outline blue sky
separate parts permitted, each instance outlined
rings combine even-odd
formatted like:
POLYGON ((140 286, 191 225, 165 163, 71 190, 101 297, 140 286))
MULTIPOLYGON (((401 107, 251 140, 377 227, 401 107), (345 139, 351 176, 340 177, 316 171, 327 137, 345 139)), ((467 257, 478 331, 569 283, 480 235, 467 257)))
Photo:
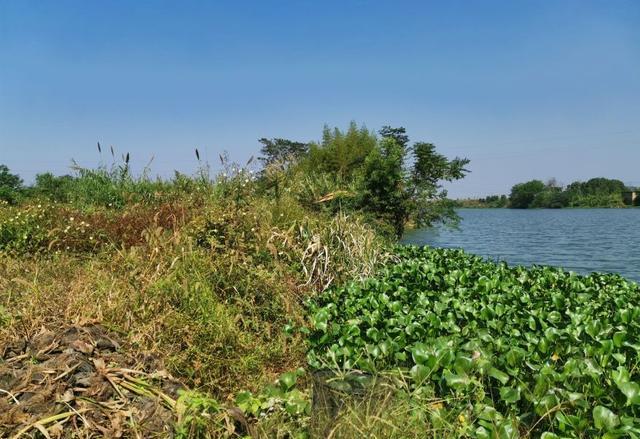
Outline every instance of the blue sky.
POLYGON ((555 177, 562 183, 598 176, 617 178, 640 185, 640 1, 576 1, 266 1, 54 1, 0 0, 0 160, 28 180, 39 171, 68 172, 71 157, 87 167, 98 164, 96 141, 128 153, 139 168, 154 155, 153 173, 170 176, 174 168, 190 173, 195 169, 194 147, 214 163, 218 153, 227 150, 232 158, 241 162, 259 151, 258 137, 285 137, 297 140, 319 140, 323 124, 345 127, 352 119, 374 130, 385 124, 405 126, 413 140, 433 141, 442 153, 470 157, 471 175, 449 187, 452 197, 507 193, 515 182, 555 177))

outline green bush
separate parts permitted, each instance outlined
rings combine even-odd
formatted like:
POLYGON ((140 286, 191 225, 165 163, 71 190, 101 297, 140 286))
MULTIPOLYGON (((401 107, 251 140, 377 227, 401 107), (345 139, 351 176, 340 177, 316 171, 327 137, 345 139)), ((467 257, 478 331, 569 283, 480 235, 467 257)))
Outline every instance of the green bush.
POLYGON ((559 186, 555 179, 551 179, 546 185, 541 180, 532 180, 528 182, 513 185, 509 199, 511 208, 551 208, 574 207, 599 208, 624 207, 622 194, 626 189, 624 183, 618 180, 602 178, 594 178, 584 182, 576 181, 563 188, 559 186))
POLYGON ((41 204, 36 205, 29 205, 22 207, 10 207, 0 208, 0 251, 12 251, 20 253, 35 252, 46 246, 48 242, 49 227, 51 223, 51 211, 41 204))
POLYGON ((22 189, 22 180, 17 174, 12 174, 6 165, 0 165, 0 202, 5 202, 9 204, 16 204, 20 198, 22 189))

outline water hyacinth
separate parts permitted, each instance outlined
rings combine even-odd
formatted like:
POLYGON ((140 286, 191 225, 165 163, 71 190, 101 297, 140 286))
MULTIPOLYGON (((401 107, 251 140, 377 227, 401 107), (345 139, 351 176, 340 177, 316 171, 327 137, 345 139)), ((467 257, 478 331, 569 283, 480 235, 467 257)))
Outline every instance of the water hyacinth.
POLYGON ((448 407, 468 405, 467 419, 476 437, 513 437, 507 431, 547 437, 615 437, 640 435, 640 370, 640 286, 617 275, 594 274, 585 277, 553 267, 510 267, 506 264, 490 262, 460 250, 402 247, 398 249, 399 262, 384 269, 378 276, 331 290, 311 304, 312 335, 308 362, 316 368, 332 365, 378 372, 399 367, 412 375, 414 388, 431 387, 439 397, 450 400, 448 407))

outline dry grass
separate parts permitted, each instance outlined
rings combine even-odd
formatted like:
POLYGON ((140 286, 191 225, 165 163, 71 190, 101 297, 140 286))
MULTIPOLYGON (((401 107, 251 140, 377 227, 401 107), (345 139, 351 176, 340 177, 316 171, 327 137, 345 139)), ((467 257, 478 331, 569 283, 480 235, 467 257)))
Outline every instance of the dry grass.
POLYGON ((87 229, 96 236, 103 236, 101 244, 89 249, 74 244, 83 235, 69 233, 61 240, 60 225, 46 236, 55 236, 43 252, 33 255, 16 252, 0 252, 0 303, 9 319, 0 330, 1 334, 28 337, 42 329, 97 320, 120 333, 142 352, 152 352, 165 358, 171 370, 192 384, 224 397, 240 389, 255 389, 284 371, 304 365, 304 346, 301 335, 287 335, 282 329, 288 324, 304 325, 303 299, 334 282, 369 273, 385 258, 375 234, 356 218, 302 215, 293 200, 274 202, 264 197, 245 195, 240 199, 221 199, 213 194, 205 206, 195 207, 179 203, 150 206, 135 205, 116 211, 97 209, 86 212, 63 205, 42 224, 50 226, 50 218, 64 218, 87 229))
MULTIPOLYGON (((181 178, 170 196, 156 196, 152 202, 135 201, 118 207, 34 200, 17 207, 0 206, 0 340, 29 340, 44 331, 98 323, 117 335, 140 362, 152 357, 187 386, 209 396, 191 395, 194 411, 187 422, 175 427, 186 437, 217 437, 221 424, 229 435, 241 434, 237 419, 201 424, 204 407, 211 407, 211 396, 228 403, 239 390, 258 391, 283 373, 306 365, 304 333, 285 331, 288 326, 305 326, 304 300, 335 283, 372 273, 387 258, 384 241, 357 216, 335 215, 305 210, 293 194, 286 192, 276 200, 253 187, 243 172, 239 178, 229 178, 213 186, 181 178)), ((271 416, 255 424, 255 437, 282 437, 301 432, 301 424, 271 416)), ((112 186, 102 200, 114 196, 112 186)))

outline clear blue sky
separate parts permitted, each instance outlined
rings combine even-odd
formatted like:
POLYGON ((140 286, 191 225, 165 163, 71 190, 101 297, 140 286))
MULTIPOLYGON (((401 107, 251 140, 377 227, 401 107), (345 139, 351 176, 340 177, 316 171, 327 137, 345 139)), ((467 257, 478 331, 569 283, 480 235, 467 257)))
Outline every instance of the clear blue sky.
POLYGON ((640 1, 396 1, 376 2, 354 1, 65 1, 0 0, 0 160, 28 180, 40 171, 68 172, 71 157, 90 167, 98 163, 95 141, 129 152, 139 167, 155 156, 153 172, 168 176, 174 168, 190 173, 195 167, 193 150, 196 146, 213 161, 223 149, 240 162, 258 151, 258 137, 284 137, 300 140, 319 139, 323 124, 345 127, 351 119, 375 129, 386 124, 405 126, 413 140, 433 141, 444 154, 470 157, 472 174, 449 188, 452 197, 506 193, 515 182, 554 177, 564 183, 596 176, 614 177, 640 185, 640 1))

